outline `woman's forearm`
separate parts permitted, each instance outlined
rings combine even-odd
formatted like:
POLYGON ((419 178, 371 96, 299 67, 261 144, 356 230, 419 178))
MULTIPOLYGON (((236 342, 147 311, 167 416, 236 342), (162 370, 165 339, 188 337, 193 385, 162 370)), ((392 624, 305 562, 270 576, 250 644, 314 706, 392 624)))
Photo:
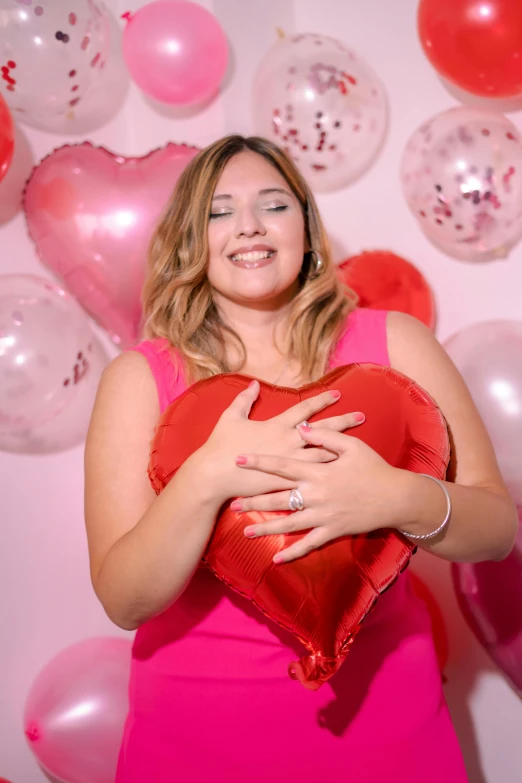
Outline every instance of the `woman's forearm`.
MULTIPOLYGON (((452 511, 449 523, 439 537, 424 541, 415 541, 419 546, 444 559, 463 562, 476 562, 502 559, 509 554, 514 542, 518 527, 516 508, 510 498, 504 493, 495 489, 466 486, 445 481, 452 502, 452 511)), ((426 534, 436 529, 444 519, 447 507, 446 499, 440 487, 432 480, 407 471, 400 471, 397 489, 400 496, 395 527, 414 534, 426 534)))
POLYGON ((199 480, 197 451, 177 473, 132 530, 120 538, 108 552, 98 573, 94 588, 107 614, 114 623, 127 630, 133 630, 151 618, 166 610, 182 593, 198 565, 211 534, 221 501, 204 492, 206 483, 199 480))

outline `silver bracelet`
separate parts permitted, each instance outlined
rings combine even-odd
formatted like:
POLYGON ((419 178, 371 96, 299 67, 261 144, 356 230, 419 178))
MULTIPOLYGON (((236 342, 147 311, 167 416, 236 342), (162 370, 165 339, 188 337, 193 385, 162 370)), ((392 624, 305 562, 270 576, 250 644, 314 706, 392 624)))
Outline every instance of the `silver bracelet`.
POLYGON ((441 487, 445 495, 447 503, 447 511, 444 519, 440 526, 435 530, 426 534, 414 534, 401 530, 398 531, 403 535, 411 539, 418 540, 426 540, 434 538, 442 532, 448 524, 451 516, 452 508, 451 498, 443 482, 436 478, 428 474, 417 474, 433 480, 441 487))

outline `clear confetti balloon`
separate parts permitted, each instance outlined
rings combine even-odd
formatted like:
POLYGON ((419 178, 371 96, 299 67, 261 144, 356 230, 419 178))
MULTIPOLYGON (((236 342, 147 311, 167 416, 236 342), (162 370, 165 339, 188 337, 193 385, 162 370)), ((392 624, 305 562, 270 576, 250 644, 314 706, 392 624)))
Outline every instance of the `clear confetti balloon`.
POLYGON ((510 121, 500 114, 468 107, 456 107, 433 117, 414 132, 405 149, 401 164, 401 182, 407 203, 425 235, 438 247, 451 256, 468 261, 478 261, 506 257, 522 235, 522 136, 510 121))
POLYGON ((0 63, 1 73, 0 88, 6 100, 18 119, 31 121, 60 116, 74 118, 74 108, 89 97, 102 78, 105 64, 110 52, 110 20, 101 0, 0 0, 0 63))
POLYGON ((282 146, 296 163, 307 180, 316 191, 332 191, 348 186, 362 174, 375 160, 384 138, 387 124, 387 103, 382 85, 368 65, 352 50, 336 39, 314 34, 304 34, 282 38, 272 46, 263 59, 256 75, 253 95, 256 132, 282 146))
POLYGON ((0 279, 0 450, 27 453, 43 453, 59 451, 79 444, 85 436, 99 379, 108 357, 92 332, 87 317, 73 298, 52 282, 32 275, 2 275, 0 279))

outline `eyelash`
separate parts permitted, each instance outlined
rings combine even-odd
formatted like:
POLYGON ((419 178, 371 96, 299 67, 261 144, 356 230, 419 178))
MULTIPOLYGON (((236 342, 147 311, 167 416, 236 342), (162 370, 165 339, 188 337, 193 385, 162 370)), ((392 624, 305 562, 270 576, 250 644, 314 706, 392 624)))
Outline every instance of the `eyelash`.
MULTIPOLYGON (((274 208, 268 208, 267 211, 272 211, 279 212, 288 209, 288 206, 284 205, 280 205, 282 206, 272 207, 274 208)), ((210 219, 223 217, 232 214, 231 212, 227 213, 211 213, 209 216, 210 219)))

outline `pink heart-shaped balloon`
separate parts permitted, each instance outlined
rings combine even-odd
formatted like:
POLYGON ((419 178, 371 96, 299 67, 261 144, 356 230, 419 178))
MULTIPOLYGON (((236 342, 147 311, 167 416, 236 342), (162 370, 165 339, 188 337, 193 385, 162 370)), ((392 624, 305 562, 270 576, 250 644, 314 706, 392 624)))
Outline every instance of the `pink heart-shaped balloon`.
POLYGON ((135 343, 139 337, 141 318, 140 294, 145 274, 147 248, 154 228, 181 172, 199 150, 195 147, 170 143, 141 157, 126 157, 114 154, 107 149, 85 142, 77 145, 64 145, 43 159, 33 170, 24 194, 24 207, 29 233, 43 262, 119 345, 126 347, 135 343))

